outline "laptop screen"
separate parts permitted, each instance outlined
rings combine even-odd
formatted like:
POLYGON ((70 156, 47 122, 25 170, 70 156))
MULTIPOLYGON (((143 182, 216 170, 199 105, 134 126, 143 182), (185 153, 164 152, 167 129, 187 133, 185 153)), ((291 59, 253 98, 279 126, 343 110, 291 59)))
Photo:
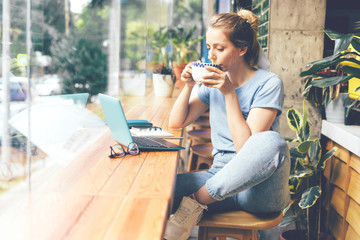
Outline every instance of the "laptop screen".
POLYGON ((127 122, 121 103, 119 99, 102 94, 98 94, 100 101, 104 114, 113 137, 116 141, 125 146, 128 146, 133 140, 127 122))

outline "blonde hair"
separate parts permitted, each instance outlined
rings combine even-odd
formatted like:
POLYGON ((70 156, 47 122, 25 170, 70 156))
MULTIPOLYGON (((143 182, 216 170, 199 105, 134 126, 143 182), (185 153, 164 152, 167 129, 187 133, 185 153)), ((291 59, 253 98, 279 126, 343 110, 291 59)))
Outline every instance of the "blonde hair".
POLYGON ((229 40, 233 43, 235 47, 248 47, 247 51, 244 56, 246 61, 250 67, 256 67, 260 49, 260 46, 258 41, 257 36, 259 21, 256 15, 250 11, 245 9, 241 9, 236 13, 226 13, 218 14, 213 17, 210 22, 209 27, 218 28, 224 31, 224 33, 228 35, 229 40))

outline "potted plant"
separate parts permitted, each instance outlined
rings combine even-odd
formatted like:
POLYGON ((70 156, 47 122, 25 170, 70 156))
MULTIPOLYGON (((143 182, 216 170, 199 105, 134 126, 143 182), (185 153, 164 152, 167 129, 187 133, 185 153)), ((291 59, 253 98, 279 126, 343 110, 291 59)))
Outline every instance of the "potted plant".
MULTIPOLYGON (((354 34, 341 34, 331 30, 324 30, 331 40, 335 40, 335 45, 334 54, 319 60, 307 64, 306 69, 300 73, 300 77, 305 77, 304 81, 305 85, 303 95, 306 99, 312 102, 316 106, 324 106, 329 110, 328 105, 338 105, 341 111, 340 118, 336 117, 332 118, 330 115, 330 111, 327 111, 326 116, 328 120, 332 119, 337 122, 341 119, 344 123, 344 108, 343 103, 330 102, 338 99, 342 100, 348 96, 346 95, 339 98, 342 85, 350 80, 353 81, 357 81, 360 77, 360 33, 354 34)), ((333 112, 340 112, 336 108, 333 112)), ((347 92, 346 88, 343 92, 347 92)))
POLYGON ((295 230, 286 231, 281 234, 281 239, 321 239, 319 230, 320 212, 319 204, 316 204, 321 194, 321 173, 325 167, 326 161, 332 157, 336 150, 336 147, 326 152, 322 149, 318 138, 314 139, 310 139, 310 125, 307 119, 307 112, 304 99, 303 106, 303 114, 291 107, 287 113, 287 120, 289 127, 297 134, 295 139, 286 138, 288 142, 296 145, 290 148, 291 168, 289 182, 291 197, 291 202, 288 207, 284 210, 284 215, 291 207, 294 211, 294 216, 284 218, 281 225, 286 225, 295 220, 299 231, 294 234, 299 238, 290 237, 292 238, 285 238, 295 230))
POLYGON ((180 78, 181 73, 186 65, 190 62, 199 59, 199 55, 197 51, 197 44, 206 37, 204 36, 194 37, 195 29, 196 31, 196 26, 187 29, 180 27, 176 27, 169 30, 171 41, 173 48, 173 69, 177 79, 181 79, 180 78))
MULTIPOLYGON (((345 125, 360 125, 360 100, 359 102, 360 97, 360 95, 357 99, 350 104, 345 106, 345 125)), ((359 86, 355 92, 360 90, 360 88, 359 86)))
POLYGON ((159 30, 152 33, 148 31, 147 43, 150 47, 150 51, 154 52, 152 63, 147 63, 147 67, 153 71, 153 84, 154 92, 156 96, 168 97, 172 95, 174 84, 175 79, 172 73, 172 70, 170 66, 170 59, 169 51, 170 35, 169 30, 162 26, 159 30))
POLYGON ((148 27, 147 31, 147 35, 145 37, 149 52, 153 54, 150 62, 147 62, 146 66, 151 73, 157 72, 159 73, 163 70, 167 70, 171 71, 171 68, 169 64, 170 58, 169 52, 170 36, 169 32, 166 27, 161 27, 157 30, 155 30, 151 27, 148 27))
POLYGON ((149 51, 152 55, 152 60, 146 63, 146 68, 152 73, 153 83, 154 92, 156 96, 160 96, 167 97, 171 96, 173 91, 175 78, 173 74, 171 69, 170 62, 171 61, 169 51, 170 37, 170 33, 168 29, 164 27, 160 27, 158 30, 154 30, 152 27, 148 27, 146 36, 139 35, 138 33, 132 33, 134 36, 145 39, 149 51))

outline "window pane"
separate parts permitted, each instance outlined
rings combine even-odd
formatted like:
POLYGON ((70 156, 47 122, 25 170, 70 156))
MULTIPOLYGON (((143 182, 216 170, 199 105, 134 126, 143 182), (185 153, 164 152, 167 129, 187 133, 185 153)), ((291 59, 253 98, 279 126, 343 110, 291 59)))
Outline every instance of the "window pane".
POLYGON ((142 96, 153 92, 152 76, 155 70, 160 71, 159 66, 166 67, 170 72, 174 72, 173 63, 201 60, 201 43, 204 32, 202 13, 203 6, 201 0, 121 0, 31 0, 31 45, 27 45, 27 0, 4 0, 0 3, 2 22, 9 21, 9 30, 3 29, 2 38, 8 34, 10 39, 1 45, 2 53, 2 66, 7 67, 1 71, 1 96, 8 91, 8 99, 1 98, 0 112, 1 118, 0 205, 12 204, 11 199, 23 198, 29 190, 36 191, 52 177, 82 154, 107 131, 101 107, 98 102, 97 93, 104 93, 115 96, 130 95, 142 96), (189 34, 194 43, 182 49, 189 50, 184 56, 173 40, 178 39, 187 45, 190 41, 185 41, 182 33, 189 34), (3 14, 4 2, 9 4, 9 19, 3 14), (7 78, 3 75, 7 70, 11 71, 7 78), (30 57, 26 54, 31 46, 30 57), (20 197, 15 192, 23 193, 20 197), (27 164, 28 159, 32 165, 27 164))

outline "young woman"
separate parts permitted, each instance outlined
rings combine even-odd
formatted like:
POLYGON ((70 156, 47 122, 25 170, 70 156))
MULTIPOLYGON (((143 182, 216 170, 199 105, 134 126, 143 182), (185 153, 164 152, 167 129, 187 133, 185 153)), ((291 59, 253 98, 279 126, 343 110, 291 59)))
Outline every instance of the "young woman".
POLYGON ((221 70, 214 67, 206 67, 210 72, 203 77, 197 95, 190 98, 195 83, 192 77, 191 64, 187 65, 181 76, 181 80, 186 83, 172 110, 170 118, 170 126, 176 128, 182 128, 191 123, 207 110, 210 109, 210 120, 214 159, 212 167, 207 171, 178 174, 174 199, 173 211, 178 210, 170 217, 164 237, 168 240, 188 239, 192 229, 200 219, 205 208, 210 212, 240 209, 256 213, 277 212, 286 207, 290 199, 288 181, 290 167, 288 149, 286 143, 279 133, 279 118, 282 112, 283 98, 283 87, 281 79, 274 74, 257 67, 260 47, 257 39, 258 19, 251 11, 241 10, 239 12, 219 14, 212 19, 206 34, 206 42, 209 53, 209 59, 214 63, 220 66, 221 70))

